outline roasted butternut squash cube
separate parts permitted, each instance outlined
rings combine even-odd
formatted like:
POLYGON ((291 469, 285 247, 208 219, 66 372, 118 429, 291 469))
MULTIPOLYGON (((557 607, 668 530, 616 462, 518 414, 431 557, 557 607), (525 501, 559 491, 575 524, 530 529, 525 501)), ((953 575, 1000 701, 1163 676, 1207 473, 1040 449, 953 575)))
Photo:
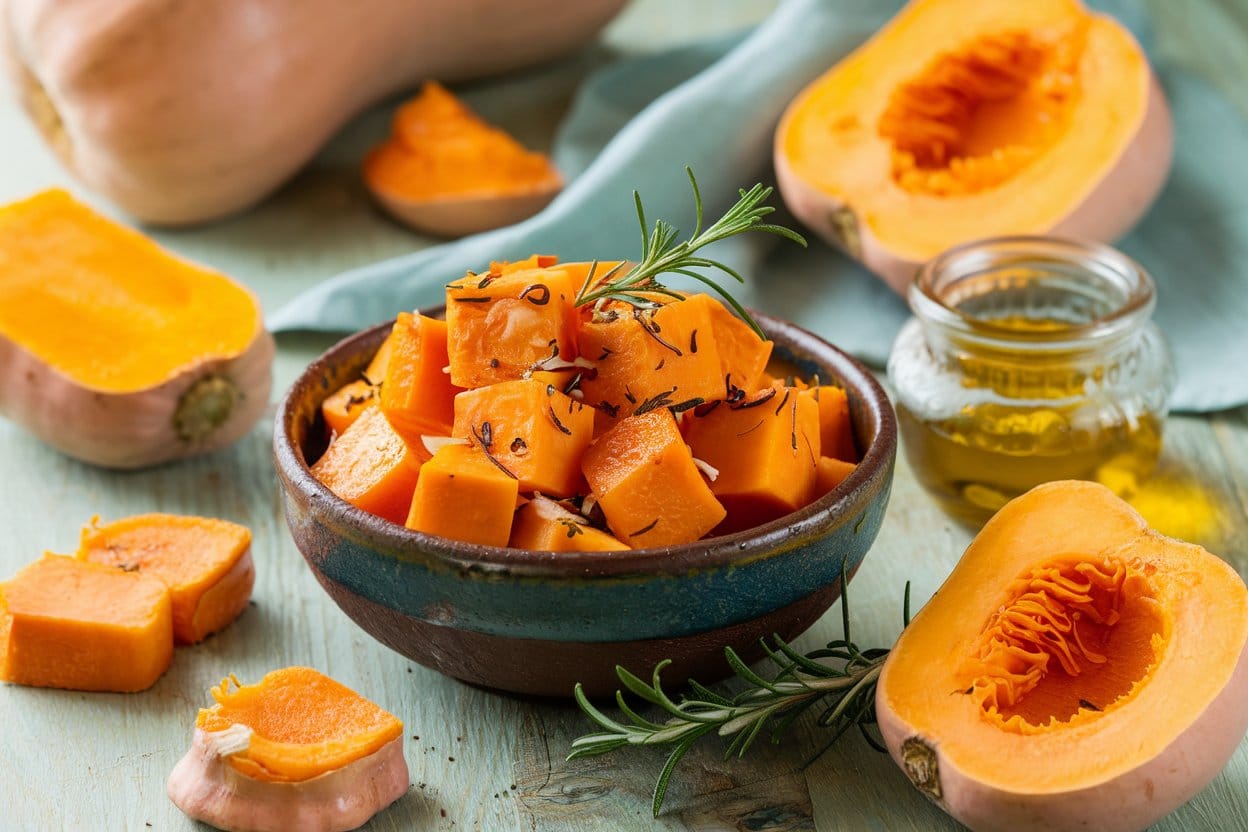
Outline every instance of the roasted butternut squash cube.
POLYGON ((718 473, 709 488, 727 509, 727 517, 717 532, 739 531, 770 521, 793 511, 811 501, 815 493, 817 465, 821 453, 817 402, 792 388, 768 387, 734 405, 724 401, 717 406, 696 412, 686 427, 686 436, 695 456, 717 469, 718 473))
POLYGON ((356 419, 365 407, 377 406, 377 389, 365 380, 361 379, 343 386, 326 398, 320 408, 326 424, 334 436, 343 434, 356 419))
POLYGON ((643 414, 624 418, 595 441, 585 453, 582 466, 585 477, 615 536, 631 547, 652 547, 682 544, 701 538, 724 519, 725 511, 706 483, 679 431, 674 417, 668 408, 659 408, 643 414))
POLYGON ((721 376, 742 390, 755 390, 763 386, 762 379, 771 356, 774 342, 761 338, 750 326, 721 303, 712 301, 709 305, 713 327, 713 337, 721 360, 721 376))
POLYGON ((481 276, 471 275, 447 286, 447 311, 450 381, 459 387, 472 388, 520 378, 549 358, 570 359, 576 356, 576 321, 573 301, 577 289, 566 271, 554 267, 542 269, 525 269, 481 276))
POLYGON ((491 261, 488 274, 496 276, 522 270, 537 269, 542 269, 554 266, 558 263, 558 257, 551 255, 544 255, 534 254, 522 260, 514 261, 491 261))
POLYGON ((580 461, 593 436, 594 410, 540 381, 527 379, 499 383, 460 393, 455 400, 455 419, 452 436, 465 438, 490 453, 499 464, 517 477, 523 492, 535 491, 559 497, 573 496, 581 484, 580 461))
POLYGON ((49 554, 20 570, 12 580, 0 584, 0 680, 23 685, 93 691, 133 692, 150 688, 170 665, 175 644, 170 593, 162 581, 149 575, 82 561, 69 557, 49 554))
POLYGON ((518 480, 498 466, 486 453, 476 446, 455 444, 443 446, 422 466, 421 475, 413 494, 406 522, 408 528, 465 542, 504 547, 508 545, 519 488, 518 480))
POLYGON ((332 441, 323 455, 311 467, 312 473, 335 494, 361 509, 397 523, 404 522, 419 473, 420 460, 393 429, 378 407, 364 409, 348 429, 332 441))
POLYGON ((721 358, 714 335, 713 313, 718 302, 702 293, 666 304, 654 312, 638 311, 620 303, 607 308, 608 320, 583 319, 578 333, 581 355, 596 364, 596 374, 583 380, 584 401, 600 409, 610 421, 654 408, 686 409, 702 402, 725 397, 726 389, 721 358))
POLYGON ((516 513, 510 543, 510 547, 540 551, 616 551, 630 548, 611 535, 590 525, 585 518, 566 509, 552 500, 537 495, 516 513))
POLYGON ((448 436, 453 420, 453 400, 458 391, 444 371, 447 361, 447 322, 404 312, 397 317, 392 336, 393 341, 380 393, 381 410, 395 431, 420 458, 429 458, 421 440, 422 435, 448 436))
POLYGON ((857 468, 855 463, 824 456, 818 462, 816 476, 816 497, 823 496, 843 482, 857 468))
POLYGON ((855 445, 849 411, 847 396, 844 390, 836 386, 823 385, 803 391, 801 395, 811 397, 818 403, 822 455, 852 463, 857 462, 859 458, 855 445))
POLYGON ((393 349, 398 338, 393 329, 380 346, 363 373, 364 380, 375 386, 381 385, 383 383, 393 349))

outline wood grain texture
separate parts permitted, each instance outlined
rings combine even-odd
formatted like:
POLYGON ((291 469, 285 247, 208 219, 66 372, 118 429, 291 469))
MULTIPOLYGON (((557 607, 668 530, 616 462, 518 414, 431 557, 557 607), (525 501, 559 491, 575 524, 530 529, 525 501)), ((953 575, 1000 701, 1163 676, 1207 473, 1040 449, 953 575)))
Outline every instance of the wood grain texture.
MULTIPOLYGON (((153 510, 220 516, 252 527, 257 574, 254 604, 229 629, 197 646, 177 650, 172 668, 151 691, 136 695, 89 694, 0 686, 0 830, 179 830, 195 828, 164 798, 164 779, 189 742, 196 708, 208 703, 207 689, 231 671, 247 682, 280 665, 312 664, 403 718, 412 786, 408 795, 368 825, 375 830, 758 830, 937 830, 958 828, 910 787, 891 762, 852 736, 803 771, 802 764, 823 745, 823 730, 801 721, 784 747, 759 746, 743 761, 725 762, 716 740, 692 751, 673 782, 665 815, 656 822, 648 814, 653 778, 665 756, 660 749, 641 749, 593 760, 564 762, 569 742, 590 727, 574 707, 492 694, 415 667, 365 636, 326 598, 292 546, 280 514, 265 422, 234 448, 199 460, 135 473, 102 472, 61 457, 6 422, 0 422, 0 517, 8 534, 0 552, 0 576, 7 577, 45 550, 72 551, 81 525, 96 513, 107 519, 153 510)), ((363 148, 385 133, 389 110, 384 107, 352 123, 305 173, 263 205, 243 216, 199 230, 161 232, 158 237, 173 249, 227 271, 252 286, 270 309, 340 269, 409 251, 430 242, 384 220, 370 207, 354 170, 363 148)), ((941 514, 900 459, 892 501, 881 535, 849 590, 857 641, 886 645, 900 632, 902 586, 910 579, 916 605, 936 590, 970 537, 941 514)), ((1204 488, 1201 541, 1248 575, 1248 409, 1205 418, 1170 420, 1162 475, 1204 488)), ((1243 56, 1248 54, 1248 11, 1230 0, 1183 3, 1150 0, 1164 27, 1163 47, 1228 90, 1243 109, 1243 56)), ((775 0, 640 0, 606 34, 612 49, 652 49, 757 21, 775 0)), ((1211 786, 1156 828, 1167 832, 1248 829, 1248 746, 1247 742, 1211 786)), ((0 103, 0 201, 67 180, 11 102, 0 103)), ((563 88, 540 102, 497 114, 536 144, 547 140, 570 91, 563 88)), ((280 338, 275 390, 284 390, 300 369, 333 339, 308 334, 280 338)), ((838 606, 797 642, 806 650, 840 635, 838 606)), ((544 69, 505 81, 521 93, 544 87, 544 69)))

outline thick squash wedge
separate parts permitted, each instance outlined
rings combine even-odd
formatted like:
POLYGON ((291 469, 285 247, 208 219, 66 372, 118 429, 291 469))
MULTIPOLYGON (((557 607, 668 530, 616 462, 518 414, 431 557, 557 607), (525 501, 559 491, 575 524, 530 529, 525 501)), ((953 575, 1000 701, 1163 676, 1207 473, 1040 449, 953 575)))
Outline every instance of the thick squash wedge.
POLYGON ((789 209, 813 230, 841 247, 902 292, 917 265, 955 244, 996 235, 1044 233, 1108 241, 1126 232, 1146 210, 1166 179, 1171 157, 1171 125, 1168 107, 1141 48, 1121 25, 1106 16, 1088 12, 1077 0, 1028 0, 1024 2, 981 2, 977 0, 913 0, 886 28, 812 84, 791 103, 777 131, 774 150, 778 182, 789 209))
POLYGON ((116 468, 135 468, 217 449, 237 440, 250 429, 268 405, 274 344, 264 327, 259 304, 250 291, 225 276, 176 258, 143 236, 98 214, 63 191, 51 190, 0 209, 0 411, 55 448, 84 461, 116 468))
POLYGON ((1229 760, 1248 727, 1248 589, 1228 564, 1197 546, 1160 536, 1108 489, 1096 483, 1065 481, 1042 485, 1008 503, 979 533, 950 577, 899 638, 880 675, 876 703, 878 721, 890 753, 923 792, 961 822, 977 830, 1138 830, 1146 827, 1197 793, 1229 760))

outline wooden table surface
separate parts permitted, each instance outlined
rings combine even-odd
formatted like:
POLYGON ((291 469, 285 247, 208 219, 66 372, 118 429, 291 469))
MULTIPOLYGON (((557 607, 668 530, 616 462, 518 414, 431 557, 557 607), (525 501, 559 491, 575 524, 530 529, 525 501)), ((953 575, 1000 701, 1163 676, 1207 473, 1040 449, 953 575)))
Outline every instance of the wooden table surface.
MULTIPOLYGON (((570 741, 590 726, 574 707, 481 691, 412 664, 357 629, 316 584, 285 531, 271 462, 268 418, 234 448, 205 458, 137 473, 105 472, 65 458, 0 420, 0 523, 7 541, 0 549, 0 577, 10 575, 44 551, 72 552, 80 526, 97 513, 107 520, 150 510, 220 516, 251 527, 258 575, 253 604, 231 628, 200 645, 177 650, 172 668, 150 691, 135 695, 92 694, 0 685, 0 830, 173 830, 193 827, 165 796, 165 778, 188 744, 196 709, 208 702, 208 689, 231 671, 247 682, 278 666, 314 665, 403 718, 412 789, 368 827, 377 830, 572 830, 576 829, 933 830, 957 827, 912 789, 891 762, 852 736, 803 771, 802 764, 822 743, 819 728, 800 722, 782 748, 761 744, 746 760, 725 763, 715 741, 689 754, 674 780, 663 818, 651 820, 648 799, 662 751, 636 750, 569 764, 563 761, 570 741)), ((429 244, 380 218, 368 205, 355 176, 360 151, 384 132, 388 107, 355 120, 302 175, 255 211, 208 228, 156 234, 169 247, 233 274, 254 288, 269 310, 334 272, 429 244)), ((1168 530, 1201 542, 1248 574, 1248 410, 1169 420, 1160 489, 1143 495, 1140 507, 1168 530)), ((904 459, 900 458, 892 501, 879 538, 852 586, 852 609, 860 642, 887 645, 900 631, 902 586, 911 579, 917 604, 934 592, 970 538, 920 490, 904 459)), ((1205 73, 1248 112, 1248 7, 1228 0, 1175 4, 1157 0, 1153 8, 1164 21, 1161 49, 1205 73)), ((774 3, 767 0, 690 0, 674 9, 662 0, 639 0, 607 31, 606 42, 616 49, 654 48, 759 20, 774 3)), ((0 200, 6 201, 66 180, 12 102, 0 103, 0 200)), ((1248 830, 1248 746, 1245 741, 1226 770, 1206 790, 1156 828, 1186 832, 1248 830)), ((279 337, 275 397, 331 339, 316 336, 279 337)), ((798 642, 807 649, 839 635, 839 608, 835 608, 798 642)), ((520 131, 530 142, 549 140, 550 122, 538 120, 520 131)))

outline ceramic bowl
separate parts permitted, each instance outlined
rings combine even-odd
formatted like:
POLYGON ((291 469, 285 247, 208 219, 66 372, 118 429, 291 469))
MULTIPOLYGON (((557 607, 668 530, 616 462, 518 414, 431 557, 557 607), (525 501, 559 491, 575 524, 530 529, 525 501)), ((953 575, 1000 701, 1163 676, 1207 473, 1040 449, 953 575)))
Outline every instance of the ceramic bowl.
POLYGON ((618 663, 645 677, 662 658, 674 660, 666 674, 675 684, 690 676, 706 682, 728 675, 722 649, 731 645, 747 658, 760 656, 759 639, 774 634, 790 640, 809 627, 838 597, 841 570, 853 575, 877 535, 890 493, 897 441, 896 421, 885 393, 864 366, 820 338, 792 324, 757 313, 759 323, 775 343, 775 357, 792 363, 804 375, 836 380, 846 389, 862 462, 838 488, 797 512, 750 530, 678 546, 617 552, 550 553, 468 544, 410 530, 357 509, 329 491, 308 470, 327 441, 318 408, 325 396, 358 376, 391 329, 387 323, 348 337, 313 362, 287 393, 275 422, 275 457, 288 525, 298 548, 323 588, 358 625, 384 644, 419 663, 471 683, 520 693, 567 697, 579 680, 591 695, 609 694, 619 685, 614 669, 618 663))

